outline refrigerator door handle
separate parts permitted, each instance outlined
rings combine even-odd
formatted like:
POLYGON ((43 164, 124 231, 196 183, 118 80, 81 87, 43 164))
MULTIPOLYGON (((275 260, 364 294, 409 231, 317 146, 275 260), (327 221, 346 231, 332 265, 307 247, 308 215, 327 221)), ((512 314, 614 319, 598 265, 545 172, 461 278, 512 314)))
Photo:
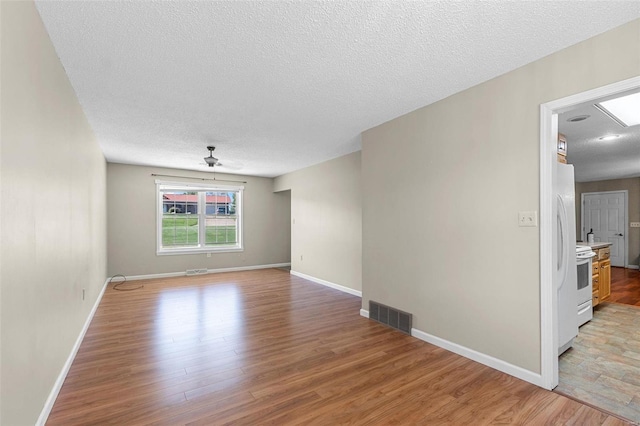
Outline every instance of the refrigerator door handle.
POLYGON ((568 269, 567 267, 569 251, 567 247, 568 242, 566 234, 567 232, 566 226, 568 220, 565 206, 561 196, 557 194, 557 199, 558 207, 557 211, 558 231, 559 242, 558 251, 558 271, 560 279, 559 289, 563 286, 567 279, 568 269))

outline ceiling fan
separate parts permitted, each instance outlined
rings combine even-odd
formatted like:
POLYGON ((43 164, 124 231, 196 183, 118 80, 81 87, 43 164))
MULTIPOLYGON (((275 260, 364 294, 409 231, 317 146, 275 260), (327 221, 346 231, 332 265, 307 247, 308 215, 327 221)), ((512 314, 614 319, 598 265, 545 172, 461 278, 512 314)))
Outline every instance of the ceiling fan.
POLYGON ((223 165, 220 163, 218 158, 214 157, 213 156, 213 151, 215 150, 215 146, 206 146, 209 151, 209 155, 208 157, 204 157, 204 160, 209 167, 219 166, 223 165))
POLYGON ((219 159, 213 156, 213 153, 216 147, 211 145, 206 147, 209 151, 209 156, 204 158, 204 163, 199 163, 202 165, 207 165, 212 168, 215 166, 222 167, 226 170, 239 170, 243 168, 243 164, 236 161, 225 161, 223 165, 219 159))

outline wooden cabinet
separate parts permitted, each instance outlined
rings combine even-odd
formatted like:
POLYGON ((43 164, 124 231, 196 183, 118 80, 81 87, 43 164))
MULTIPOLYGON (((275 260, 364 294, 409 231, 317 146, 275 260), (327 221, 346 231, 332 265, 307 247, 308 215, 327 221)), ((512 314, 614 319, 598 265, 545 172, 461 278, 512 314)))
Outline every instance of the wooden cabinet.
POLYGON ((597 259, 597 255, 593 258, 592 265, 592 306, 594 307, 598 305, 600 301, 599 290, 599 263, 597 259))
POLYGON ((592 289, 593 293, 592 298, 592 304, 594 307, 601 302, 606 300, 610 297, 611 291, 611 277, 610 254, 610 247, 603 247, 605 248, 593 249, 596 254, 592 262, 592 289))
POLYGON ((611 271, 610 258, 605 260, 599 261, 600 265, 599 278, 599 295, 600 301, 604 301, 610 297, 611 291, 611 271))

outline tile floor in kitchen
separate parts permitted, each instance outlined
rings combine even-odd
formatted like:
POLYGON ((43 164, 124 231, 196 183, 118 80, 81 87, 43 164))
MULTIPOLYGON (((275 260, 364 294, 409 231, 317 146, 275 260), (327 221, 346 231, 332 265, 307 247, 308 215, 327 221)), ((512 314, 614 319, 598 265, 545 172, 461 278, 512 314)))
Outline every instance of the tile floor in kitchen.
POLYGON ((635 422, 640 422, 640 271, 621 268, 612 268, 611 298, 594 308, 594 319, 582 326, 572 348, 561 356, 559 362, 559 385, 555 391, 580 401, 613 413, 635 422))

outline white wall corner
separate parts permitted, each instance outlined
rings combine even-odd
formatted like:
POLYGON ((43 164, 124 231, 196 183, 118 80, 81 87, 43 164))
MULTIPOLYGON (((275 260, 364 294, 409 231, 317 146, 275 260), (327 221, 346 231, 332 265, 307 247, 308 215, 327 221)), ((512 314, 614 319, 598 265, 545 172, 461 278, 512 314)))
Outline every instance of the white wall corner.
POLYGON ((362 292, 348 287, 337 284, 318 278, 311 276, 292 270, 291 269, 290 274, 328 287, 350 294, 355 296, 362 297, 362 292))

